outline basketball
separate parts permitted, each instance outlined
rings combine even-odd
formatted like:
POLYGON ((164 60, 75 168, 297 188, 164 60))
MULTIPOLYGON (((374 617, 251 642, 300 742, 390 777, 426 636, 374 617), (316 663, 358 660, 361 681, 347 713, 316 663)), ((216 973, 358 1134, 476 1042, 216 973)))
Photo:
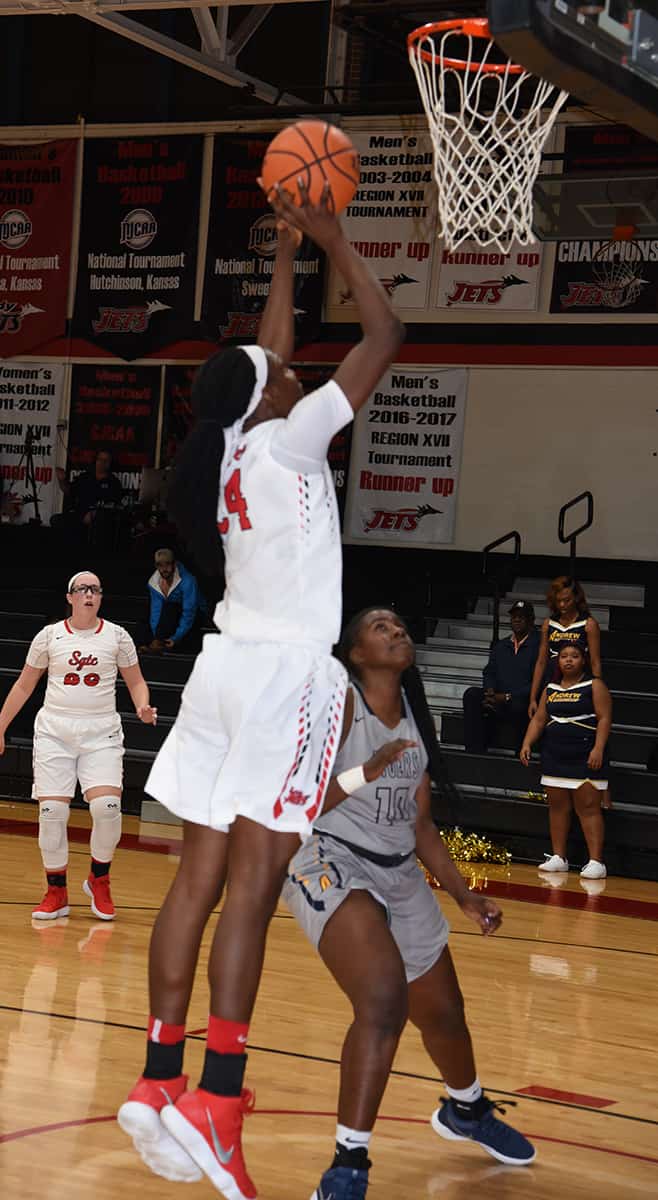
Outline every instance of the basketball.
POLYGON ((267 151, 262 166, 262 180, 264 189, 268 198, 277 183, 290 192, 297 204, 301 203, 297 182, 298 178, 303 178, 311 203, 316 204, 320 201, 326 181, 331 185, 330 205, 335 213, 343 211, 353 198, 359 182, 359 155, 348 136, 340 129, 324 121, 302 120, 284 129, 274 138, 267 151))

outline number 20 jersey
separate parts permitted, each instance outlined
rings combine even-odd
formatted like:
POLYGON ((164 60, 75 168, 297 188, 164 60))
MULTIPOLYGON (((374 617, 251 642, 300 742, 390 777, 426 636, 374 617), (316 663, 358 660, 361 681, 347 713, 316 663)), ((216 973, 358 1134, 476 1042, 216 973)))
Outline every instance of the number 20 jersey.
POLYGON ((357 686, 353 684, 354 712, 351 729, 342 748, 338 752, 333 772, 334 777, 346 770, 363 764, 384 744, 399 738, 417 742, 416 746, 406 750, 399 761, 390 764, 379 778, 365 785, 331 810, 321 815, 315 826, 315 831, 334 835, 353 844, 384 855, 409 853, 415 846, 415 828, 417 812, 416 794, 428 764, 428 757, 407 700, 403 692, 403 717, 395 729, 390 729, 372 712, 357 686))
POLYGON ((342 561, 339 517, 332 475, 325 456, 331 437, 353 416, 341 389, 332 381, 302 399, 289 418, 264 421, 243 433, 239 422, 228 431, 221 471, 218 522, 225 554, 226 591, 213 616, 218 629, 237 640, 291 643, 313 647, 328 654, 340 633, 342 561), (323 448, 321 457, 306 457, 312 441, 323 448))

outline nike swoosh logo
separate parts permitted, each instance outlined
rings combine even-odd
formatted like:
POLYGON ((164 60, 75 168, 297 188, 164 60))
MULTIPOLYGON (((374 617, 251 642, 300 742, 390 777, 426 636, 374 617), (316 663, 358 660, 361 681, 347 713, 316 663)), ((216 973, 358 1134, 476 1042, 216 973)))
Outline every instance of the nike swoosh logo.
POLYGON ((230 1163, 234 1153, 234 1145, 226 1152, 220 1142, 215 1129, 211 1114, 206 1107, 206 1114, 208 1121, 214 1149, 218 1159, 222 1164, 226 1165, 230 1163))
POLYGON ((239 1043, 246 1044, 247 1040, 247 1035, 238 1035, 237 1039, 239 1043))
MULTIPOLYGON (((362 717, 355 718, 354 722, 355 724, 360 722, 364 720, 365 718, 364 716, 360 716, 362 717)), ((325 1199, 328 1200, 333 1200, 331 1199, 333 1198, 329 1197, 325 1199)))

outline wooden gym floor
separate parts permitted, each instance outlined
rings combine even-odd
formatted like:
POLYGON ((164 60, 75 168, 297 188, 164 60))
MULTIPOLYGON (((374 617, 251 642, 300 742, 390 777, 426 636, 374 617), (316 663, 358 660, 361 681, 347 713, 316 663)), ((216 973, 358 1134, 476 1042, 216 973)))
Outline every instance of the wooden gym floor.
MULTIPOLYGON (((501 1200, 626 1200, 658 1196, 658 898, 653 884, 611 877, 598 895, 585 893, 575 873, 559 888, 544 882, 534 867, 477 867, 479 882, 501 901, 506 919, 499 935, 485 941, 445 897, 444 903, 453 927, 451 945, 465 995, 482 1080, 492 1099, 518 1102, 507 1114, 536 1144, 539 1157, 529 1169, 502 1166, 474 1145, 440 1141, 427 1123, 441 1089, 414 1030, 404 1034, 372 1143, 373 1166, 368 1200, 472 1197, 501 1200)), ((142 1068, 147 1007, 145 984, 146 952, 152 921, 176 866, 177 829, 125 820, 126 835, 113 870, 113 894, 119 910, 115 924, 95 922, 79 889, 87 870, 87 813, 72 814, 69 919, 33 924, 29 912, 43 892, 32 805, 0 803, 0 967, 0 1194, 3 1200, 87 1200, 97 1194, 152 1200, 217 1196, 208 1183, 172 1185, 152 1175, 136 1156, 112 1117, 142 1068)), ((283 907, 272 924, 262 987, 250 1036, 248 1083, 256 1088, 256 1111, 245 1127, 246 1158, 264 1200, 308 1200, 332 1154, 340 1046, 349 1018, 347 1003, 283 907)), ((206 1008, 205 965, 207 938, 190 1012, 186 1067, 195 1082, 202 1059, 206 1008)))

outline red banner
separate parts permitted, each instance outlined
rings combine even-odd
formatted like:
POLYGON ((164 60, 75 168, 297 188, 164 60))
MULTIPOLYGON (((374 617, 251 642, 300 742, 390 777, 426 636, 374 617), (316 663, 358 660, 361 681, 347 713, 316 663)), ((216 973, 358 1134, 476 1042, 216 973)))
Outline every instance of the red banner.
POLYGON ((70 265, 77 142, 68 140, 32 145, 0 145, 0 357, 8 358, 36 351, 43 344, 65 334, 70 265))

